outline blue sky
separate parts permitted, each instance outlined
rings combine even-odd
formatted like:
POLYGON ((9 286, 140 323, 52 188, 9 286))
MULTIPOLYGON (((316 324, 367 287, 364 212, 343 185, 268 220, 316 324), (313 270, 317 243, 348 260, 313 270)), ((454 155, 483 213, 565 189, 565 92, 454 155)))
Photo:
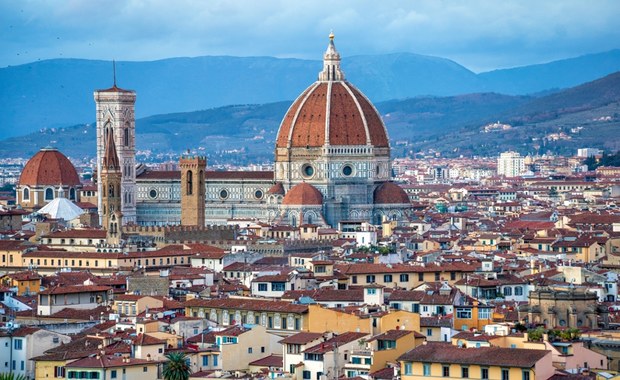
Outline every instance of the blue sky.
POLYGON ((420 0, 400 1, 330 0, 247 0, 121 0, 115 1, 93 0, 0 0, 0 67, 54 58, 80 58, 112 60, 151 60, 180 56, 220 55, 290 57, 320 59, 331 29, 336 34, 337 46, 343 56, 397 52, 408 52, 450 58, 474 71, 479 71, 532 64, 620 48, 620 29, 618 25, 620 1, 614 0, 487 0, 420 0))

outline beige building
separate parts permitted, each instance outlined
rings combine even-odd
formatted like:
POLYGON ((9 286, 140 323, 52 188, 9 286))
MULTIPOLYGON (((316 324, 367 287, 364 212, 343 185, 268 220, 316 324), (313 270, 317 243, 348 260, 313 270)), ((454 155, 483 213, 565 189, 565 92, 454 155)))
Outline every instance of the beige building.
POLYGON ((599 316, 604 327, 608 326, 608 311, 606 307, 598 305, 598 297, 596 293, 589 292, 583 287, 576 287, 571 284, 569 287, 543 287, 530 292, 529 297, 529 304, 519 308, 519 318, 529 323, 542 324, 549 328, 560 327, 580 327, 599 328, 599 316))
POLYGON ((236 325, 219 332, 215 333, 216 341, 216 345, 219 347, 221 360, 221 369, 225 371, 247 370, 249 363, 272 354, 279 354, 282 352, 281 337, 268 332, 266 328, 260 325, 255 325, 250 328, 243 327, 239 325, 236 325))

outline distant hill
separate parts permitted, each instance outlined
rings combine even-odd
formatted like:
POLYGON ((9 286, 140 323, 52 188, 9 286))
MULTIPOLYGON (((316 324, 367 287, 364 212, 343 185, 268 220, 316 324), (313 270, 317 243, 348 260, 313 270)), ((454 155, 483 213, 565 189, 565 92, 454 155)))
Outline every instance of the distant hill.
POLYGON ((603 53, 591 54, 547 63, 514 68, 510 69, 496 70, 479 74, 479 78, 485 82, 485 90, 489 91, 515 95, 535 93, 547 89, 560 89, 572 87, 607 75, 620 70, 620 48, 603 53))
POLYGON ((502 112, 468 122, 460 123, 459 127, 451 130, 440 130, 414 145, 421 150, 432 148, 444 152, 468 155, 488 155, 511 149, 519 151, 524 154, 542 154, 546 153, 565 154, 575 154, 577 148, 588 147, 599 148, 609 152, 620 151, 620 71, 603 78, 543 97, 530 99, 502 112), (499 120, 512 126, 510 129, 484 132, 481 126, 499 120))
MULTIPOLYGON (((315 80, 323 64, 318 60, 283 59, 268 57, 247 57, 208 56, 192 58, 175 58, 146 62, 117 62, 118 86, 137 91, 136 116, 140 118, 152 115, 207 109, 233 104, 262 104, 281 101, 290 101, 315 80)), ((620 70, 620 50, 606 52, 546 64, 477 74, 450 60, 407 53, 343 58, 343 69, 348 79, 358 87, 374 102, 425 96, 450 96, 480 92, 492 92, 514 94, 526 94, 576 85, 620 70)), ((85 123, 94 118, 93 90, 112 86, 112 62, 74 59, 54 59, 0 69, 0 137, 24 135, 42 129, 85 123)))
MULTIPOLYGON (((444 97, 420 97, 382 102, 376 104, 387 126, 395 156, 403 156, 415 151, 432 149, 450 155, 492 155, 505 150, 514 149, 527 153, 572 153, 579 147, 596 147, 612 151, 620 150, 620 72, 588 83, 542 97, 504 95, 492 93, 482 93, 444 97), (500 129, 485 132, 483 126, 498 121, 512 125, 508 130, 500 129)), ((144 160, 178 154, 186 149, 203 149, 213 163, 270 162, 273 158, 274 141, 279 124, 291 102, 286 101, 259 105, 241 105, 220 107, 207 110, 151 116, 137 120, 137 146, 144 160)), ((45 129, 25 136, 6 139, 0 145, 0 157, 30 157, 42 146, 54 145, 71 157, 92 157, 95 150, 94 123, 57 129, 45 129)))

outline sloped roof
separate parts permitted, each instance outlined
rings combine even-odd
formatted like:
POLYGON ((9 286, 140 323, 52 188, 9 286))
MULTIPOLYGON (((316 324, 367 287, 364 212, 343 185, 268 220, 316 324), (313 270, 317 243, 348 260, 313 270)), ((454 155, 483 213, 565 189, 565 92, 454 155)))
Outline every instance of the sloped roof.
POLYGON ((58 219, 62 219, 66 221, 72 220, 76 218, 80 215, 84 213, 84 211, 72 202, 66 198, 58 197, 53 200, 43 207, 38 212, 42 214, 48 214, 51 218, 58 219))

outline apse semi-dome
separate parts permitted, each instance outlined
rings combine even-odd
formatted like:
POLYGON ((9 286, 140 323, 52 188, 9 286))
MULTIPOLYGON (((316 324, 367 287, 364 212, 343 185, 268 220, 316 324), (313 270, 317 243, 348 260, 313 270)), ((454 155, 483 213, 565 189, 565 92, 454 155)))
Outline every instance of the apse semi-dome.
POLYGON ((407 204, 411 202, 406 192, 398 185, 394 183, 390 182, 385 182, 376 188, 374 192, 374 204, 407 204))
POLYGON ((23 170, 19 179, 19 186, 36 186, 45 185, 56 186, 60 185, 67 186, 77 186, 81 184, 79 177, 75 168, 65 155, 54 148, 43 148, 38 152, 28 161, 23 170))
POLYGON ((284 197, 282 201, 282 205, 322 205, 323 201, 323 197, 320 191, 313 186, 309 184, 305 183, 300 183, 289 190, 284 197))

